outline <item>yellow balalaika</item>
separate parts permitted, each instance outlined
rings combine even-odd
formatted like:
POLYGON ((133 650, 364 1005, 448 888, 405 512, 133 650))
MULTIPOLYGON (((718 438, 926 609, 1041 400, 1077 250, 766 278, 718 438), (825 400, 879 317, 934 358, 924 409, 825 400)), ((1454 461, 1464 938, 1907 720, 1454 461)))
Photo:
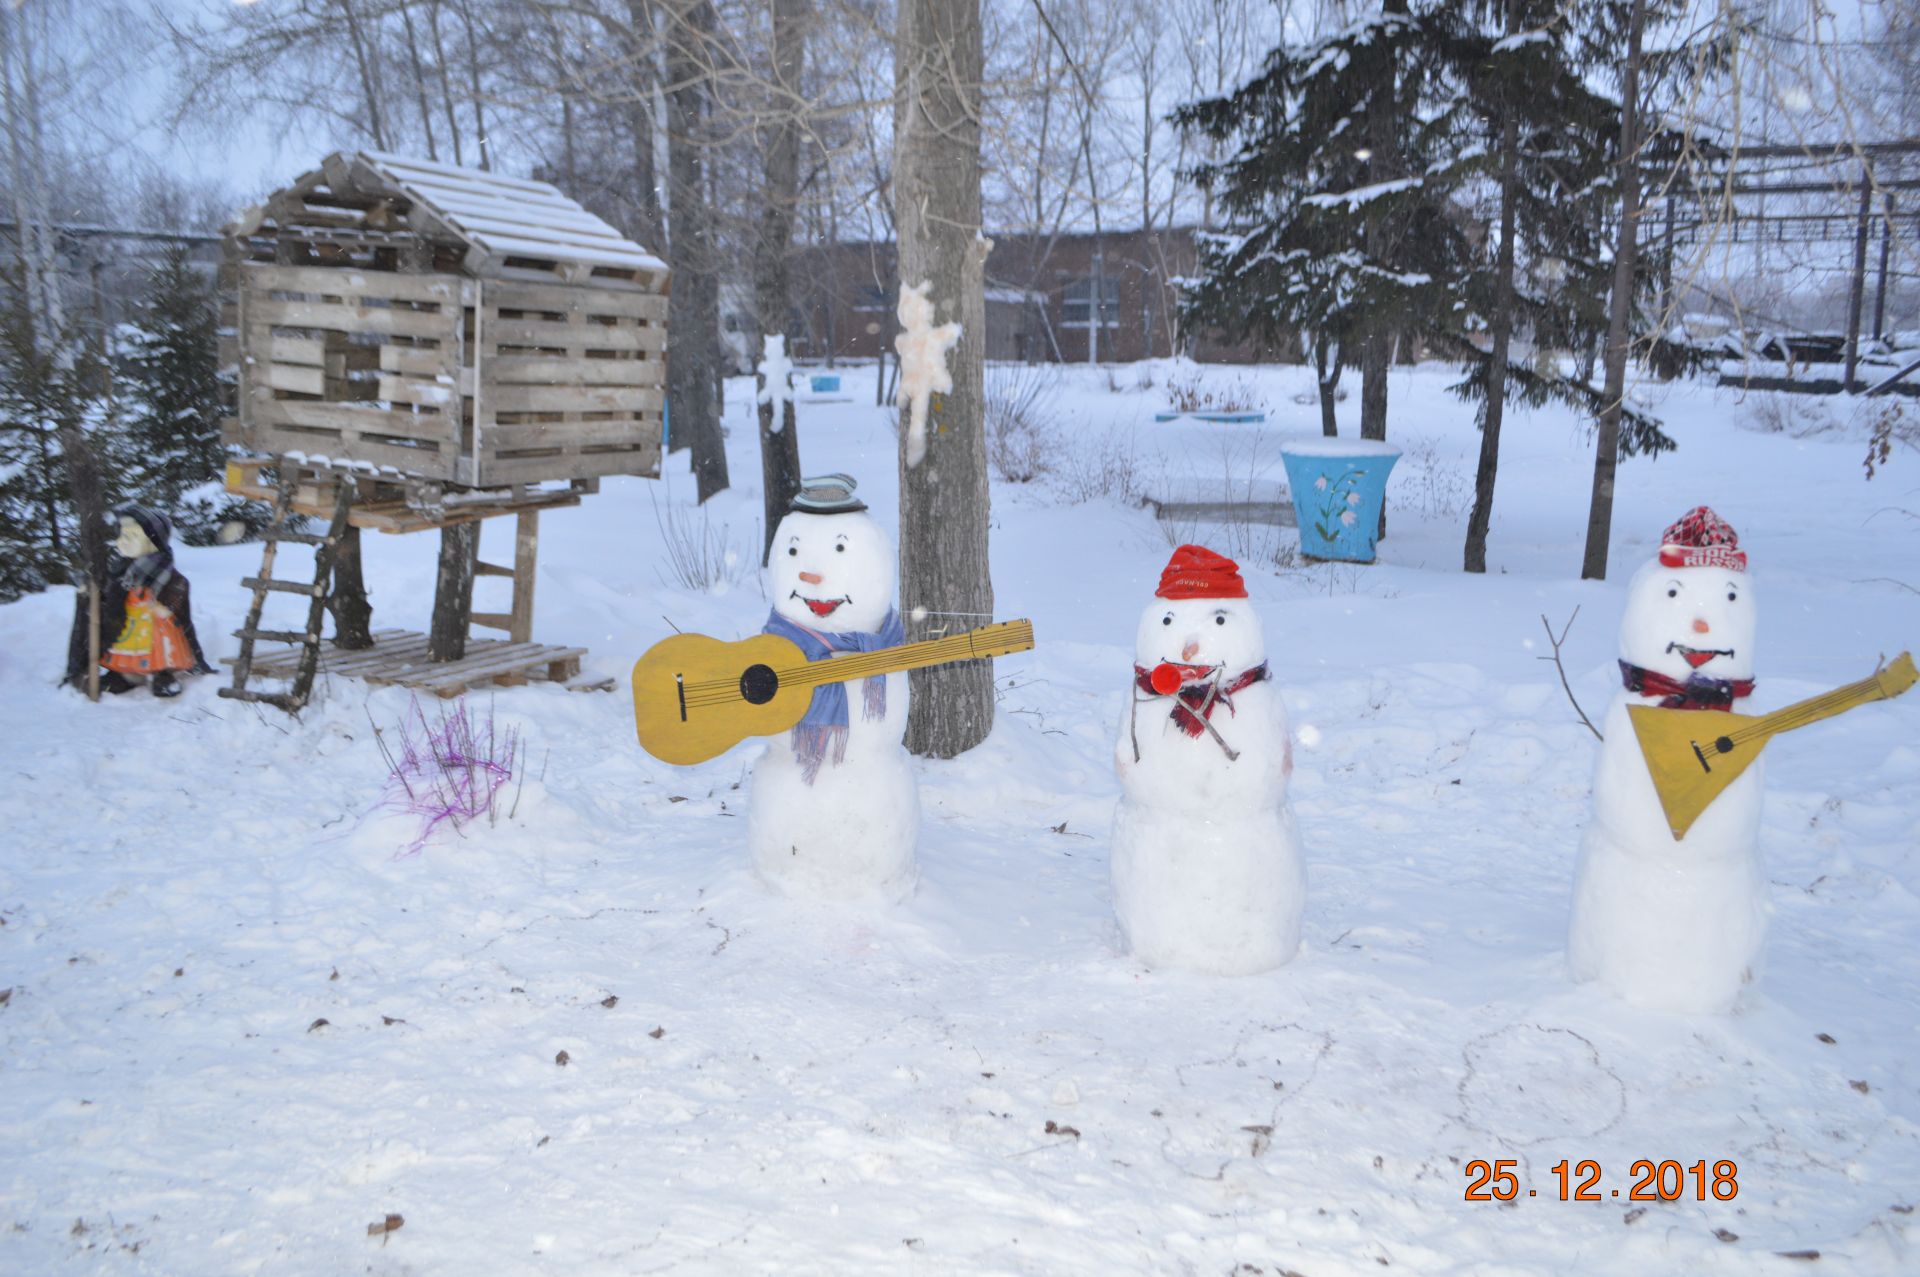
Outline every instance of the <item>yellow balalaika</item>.
POLYGON ((691 634, 675 635, 654 645, 636 663, 631 677, 638 741, 649 754, 672 765, 691 765, 714 758, 750 736, 773 735, 795 727, 805 715, 817 686, 954 662, 996 657, 1033 648, 1032 622, 1019 620, 987 626, 954 636, 810 662, 800 648, 781 636, 764 634, 732 642, 691 634))
POLYGON ((1869 702, 1896 697, 1915 685, 1917 671, 1910 653, 1904 653, 1868 678, 1763 716, 1630 705, 1628 711, 1660 802, 1676 840, 1682 838, 1708 805, 1752 763, 1772 736, 1817 722, 1869 702))

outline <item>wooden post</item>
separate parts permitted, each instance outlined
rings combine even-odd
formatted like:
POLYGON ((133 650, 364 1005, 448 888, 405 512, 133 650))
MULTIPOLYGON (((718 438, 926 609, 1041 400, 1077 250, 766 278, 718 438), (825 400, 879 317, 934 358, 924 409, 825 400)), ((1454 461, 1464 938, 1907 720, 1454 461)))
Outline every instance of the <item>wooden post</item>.
POLYGON ((1884 337, 1885 310, 1887 295, 1891 230, 1893 215, 1893 197, 1890 191, 1885 197, 1886 208, 1882 216, 1882 234, 1878 270, 1878 280, 1873 325, 1873 337, 1876 342, 1884 337))
POLYGON ((433 662, 457 661, 464 658, 471 613, 478 521, 470 521, 442 527, 434 603, 428 642, 428 659, 433 662))
POLYGON ((1675 197, 1670 194, 1666 197, 1665 220, 1663 235, 1663 258, 1661 268, 1662 278, 1660 299, 1659 320, 1663 337, 1672 326, 1675 301, 1673 293, 1673 256, 1675 236, 1675 197))
POLYGON ((101 594, 98 581, 90 578, 87 583, 88 597, 89 661, 87 680, 87 693, 90 701, 98 702, 100 695, 100 663, 101 645, 100 624, 101 594))
POLYGON ((1867 249, 1871 215, 1872 185, 1871 170, 1862 167, 1860 202, 1855 238, 1853 267, 1850 285, 1843 382, 1846 391, 1851 394, 1857 390, 1857 371, 1859 359, 1859 344, 1864 296, 1867 249))
POLYGON ((515 643, 531 642, 538 540, 539 513, 537 509, 520 511, 517 517, 512 595, 510 607, 509 640, 515 643))

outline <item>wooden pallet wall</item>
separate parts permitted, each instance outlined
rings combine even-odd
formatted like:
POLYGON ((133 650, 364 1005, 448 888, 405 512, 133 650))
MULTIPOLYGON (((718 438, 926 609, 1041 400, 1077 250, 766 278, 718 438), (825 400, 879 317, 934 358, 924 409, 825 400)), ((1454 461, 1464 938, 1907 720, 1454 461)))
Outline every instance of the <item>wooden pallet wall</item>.
POLYGON ((467 362, 463 316, 477 289, 476 282, 451 275, 410 275, 364 269, 242 264, 239 313, 241 434, 246 445, 278 456, 293 452, 389 467, 403 474, 460 483, 460 462, 471 444, 461 391, 462 368, 467 362))
POLYGON ((579 478, 657 472, 662 434, 668 301, 666 295, 488 279, 482 282, 479 309, 469 316, 468 340, 476 351, 480 371, 478 465, 483 483, 494 484, 550 477, 579 478))

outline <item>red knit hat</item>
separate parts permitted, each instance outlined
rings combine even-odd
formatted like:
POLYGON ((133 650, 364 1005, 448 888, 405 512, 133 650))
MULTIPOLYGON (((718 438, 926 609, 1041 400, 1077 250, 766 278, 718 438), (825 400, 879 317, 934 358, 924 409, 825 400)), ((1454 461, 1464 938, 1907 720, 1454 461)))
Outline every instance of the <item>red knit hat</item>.
POLYGON ((1718 567, 1744 572, 1747 567, 1747 554, 1738 548, 1738 536, 1732 526, 1705 505, 1694 508, 1663 532, 1659 561, 1667 567, 1718 567))
POLYGON ((1188 544, 1177 547, 1162 574, 1156 596, 1168 599, 1219 598, 1248 598, 1247 592, 1235 562, 1203 547, 1188 544))

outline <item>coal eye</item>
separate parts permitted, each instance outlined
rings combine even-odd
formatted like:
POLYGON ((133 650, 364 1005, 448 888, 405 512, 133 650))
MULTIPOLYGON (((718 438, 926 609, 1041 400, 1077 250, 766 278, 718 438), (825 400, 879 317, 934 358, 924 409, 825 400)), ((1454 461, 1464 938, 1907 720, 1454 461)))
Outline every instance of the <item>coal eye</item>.
POLYGON ((836 544, 835 549, 837 553, 844 553, 846 546, 843 544, 836 544))
POLYGON ((1669 589, 1667 593, 1669 598, 1676 598, 1678 593, 1677 587, 1674 587, 1669 589))
POLYGON ((1737 601, 1737 592, 1729 591, 1727 597, 1729 602, 1733 602, 1737 601))
POLYGON ((1223 615, 1220 616, 1216 616, 1216 625, 1223 626, 1226 624, 1226 617, 1223 615))
POLYGON ((1173 618, 1171 614, 1167 614, 1163 619, 1163 625, 1170 626, 1172 623, 1173 618))
POLYGON ((797 557, 798 552, 797 547, 790 547, 788 552, 790 557, 797 557))

